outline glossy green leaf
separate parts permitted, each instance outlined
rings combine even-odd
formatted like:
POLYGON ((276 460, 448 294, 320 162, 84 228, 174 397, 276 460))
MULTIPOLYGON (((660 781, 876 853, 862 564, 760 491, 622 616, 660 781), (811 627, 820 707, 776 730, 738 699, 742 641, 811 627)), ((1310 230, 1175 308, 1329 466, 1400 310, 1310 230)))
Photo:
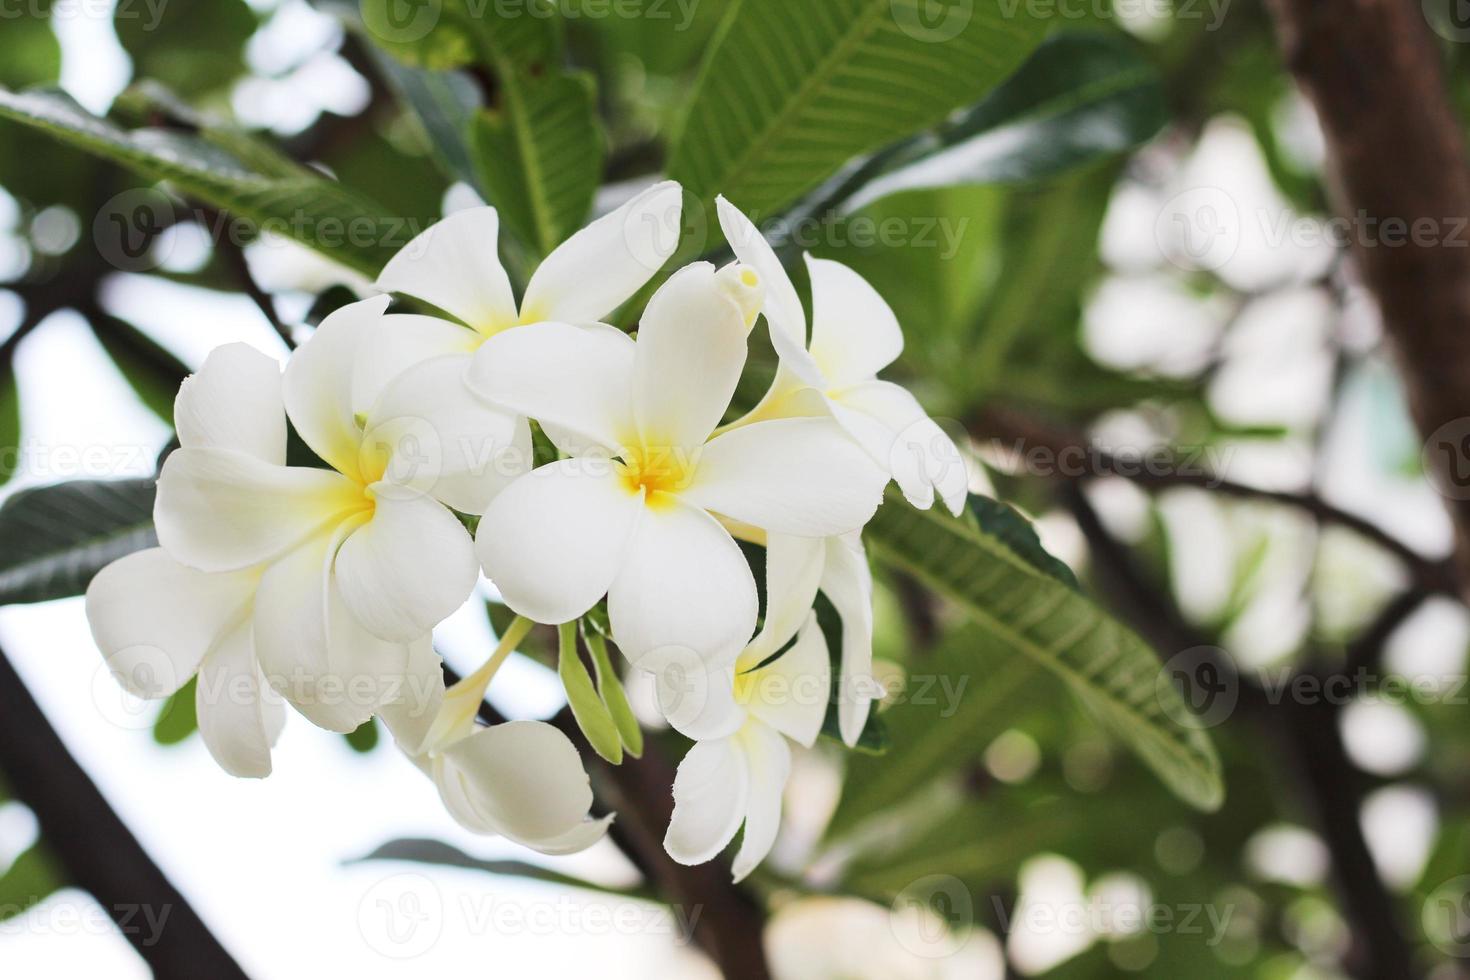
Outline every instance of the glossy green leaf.
POLYGON ((115 365, 142 402, 165 422, 172 425, 174 401, 182 382, 190 373, 188 367, 169 351, 130 323, 96 310, 88 319, 94 334, 115 365))
POLYGON ((152 3, 125 0, 116 5, 113 20, 117 38, 132 59, 136 77, 156 79, 179 90, 199 93, 222 87, 245 72, 244 47, 258 26, 257 17, 246 0, 169 0, 152 3))
POLYGON ((1080 590, 1080 584, 1071 568, 1044 549, 1035 527, 1013 508, 1004 503, 982 495, 972 494, 969 499, 969 511, 975 517, 981 531, 995 538, 1035 568, 1073 589, 1080 590))
POLYGON ((936 511, 917 511, 892 494, 867 529, 865 538, 879 558, 909 573, 957 605, 993 640, 1018 654, 1028 656, 1065 680, 1081 700, 1095 710, 1102 722, 1137 753, 1178 796, 1202 810, 1218 809, 1224 793, 1218 756, 1203 729, 1188 724, 1190 713, 1172 685, 1158 683, 1162 672, 1157 656, 1142 640, 1071 587, 1039 571, 995 537, 936 511))
POLYGON ((131 479, 112 481, 78 481, 20 491, 0 505, 0 539, 7 544, 0 556, 0 604, 42 601, 82 594, 95 573, 113 560, 156 544, 152 516, 155 487, 152 479, 131 479))
MULTIPOLYGON (((182 193, 229 211, 233 216, 291 237, 365 274, 373 275, 409 237, 408 223, 402 218, 384 217, 385 211, 310 168, 296 167, 291 175, 265 174, 246 166, 230 153, 195 136, 157 128, 125 130, 87 112, 62 92, 41 90, 17 93, 0 90, 0 118, 13 120, 41 130, 62 141, 117 164, 149 180, 165 180, 182 193)), ((125 220, 148 215, 119 215, 125 220)))
POLYGON ((1007 76, 1039 42, 1047 24, 1027 4, 1009 5, 993 0, 839 0, 794 4, 786 0, 746 0, 734 5, 704 65, 683 130, 673 150, 668 172, 707 204, 719 193, 761 218, 814 188, 851 158, 935 124, 985 95, 1007 76))
POLYGON ((619 729, 611 713, 599 695, 577 649, 577 627, 575 622, 559 626, 559 639, 558 674, 562 681, 573 716, 589 743, 598 754, 615 765, 622 763, 623 745, 619 729))
POLYGON ((858 193, 853 205, 901 190, 958 184, 1036 180, 1139 146, 1159 132, 1168 117, 1162 82, 1155 67, 1141 55, 1133 42, 1108 34, 1088 31, 1054 35, 1046 40, 1016 74, 959 119, 911 145, 887 165, 887 172, 858 193))
POLYGON ((501 75, 500 102, 478 113, 473 126, 473 146, 477 168, 489 201, 497 206, 507 227, 537 255, 545 256, 584 223, 600 181, 603 147, 596 120, 593 90, 589 76, 569 74, 528 75, 506 67, 501 75))

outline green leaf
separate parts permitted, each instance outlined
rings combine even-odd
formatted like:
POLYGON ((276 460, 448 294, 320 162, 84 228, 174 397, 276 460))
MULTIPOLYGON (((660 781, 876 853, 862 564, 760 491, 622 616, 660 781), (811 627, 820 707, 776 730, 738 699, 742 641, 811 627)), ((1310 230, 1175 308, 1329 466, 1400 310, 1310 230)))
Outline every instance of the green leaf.
POLYGON ((161 709, 153 728, 153 737, 157 744, 167 746, 181 743, 198 730, 197 705, 196 701, 197 677, 192 677, 183 687, 168 698, 161 709))
POLYGON ((190 374, 188 367, 169 351, 154 341, 131 323, 95 310, 88 319, 96 337, 125 379, 144 404, 165 422, 172 425, 174 401, 182 381, 190 374))
POLYGON ((351 733, 345 733, 344 738, 349 746, 356 752, 366 754, 376 748, 380 740, 380 732, 375 719, 370 719, 351 733))
POLYGON ((989 741, 1004 731, 1024 702, 1016 695, 1037 677, 1039 669, 1034 662, 995 648, 977 627, 969 626, 952 634, 921 666, 916 666, 907 680, 902 699, 881 713, 891 746, 882 757, 861 755, 850 756, 841 800, 827 831, 836 837, 868 818, 912 798, 917 790, 977 757, 989 741))
POLYGON ((1138 146, 1158 133, 1169 118, 1161 79, 1155 67, 1138 52, 1132 42, 1107 34, 1092 31, 1056 34, 1045 41, 1015 75, 958 120, 914 144, 887 165, 887 172, 858 193, 851 206, 901 190, 969 183, 1006 182, 1044 178, 1138 146))
POLYGON ((969 499, 969 511, 976 518, 981 531, 995 538, 1036 569, 1080 592, 1080 584, 1071 568, 1045 550, 1033 525, 1009 505, 982 495, 972 494, 969 499))
POLYGON ((596 676, 597 691, 615 724, 622 743, 627 752, 635 758, 641 757, 643 750, 643 733, 627 699, 626 694, 609 656, 604 635, 595 628, 584 629, 585 640, 592 655, 596 676))
POLYGON ((559 626, 559 644, 558 673, 563 683, 574 718, 593 749, 606 760, 616 765, 622 762, 623 746, 619 729, 612 715, 594 687, 593 682, 577 650, 577 623, 569 623, 559 626))
POLYGON ((657 900, 656 893, 645 887, 623 888, 601 885, 525 862, 513 860, 486 860, 473 857, 444 842, 430 839, 398 839, 383 844, 370 853, 352 863, 371 861, 403 861, 437 866, 467 869, 494 874, 528 878, 542 882, 603 892, 625 897, 657 900))
POLYGON ((436 72, 408 66, 389 56, 375 53, 375 60, 388 84, 421 127, 436 160, 447 177, 478 187, 478 178, 469 139, 472 123, 481 98, 473 82, 463 74, 444 71, 436 72))
POLYGON ((1156 655, 1143 641, 1073 589, 1038 570, 996 538, 936 511, 918 512, 892 493, 867 529, 867 539, 880 559, 908 572, 962 608, 994 641, 1031 658, 1064 679, 1077 696, 1097 712, 1101 720, 1145 761, 1174 793, 1201 810, 1214 811, 1222 804, 1224 792, 1218 757, 1204 730, 1186 725, 1190 713, 1172 685, 1158 683, 1162 671, 1156 655))
POLYGON ((763 217, 814 188, 853 157, 938 123, 955 110, 975 102, 1009 74, 1039 42, 1047 24, 1024 4, 1014 7, 989 0, 826 0, 820 3, 792 3, 787 0, 744 0, 733 7, 705 62, 684 127, 673 150, 668 172, 707 204, 720 193, 747 211, 763 217))
POLYGON ((135 77, 156 79, 175 89, 199 93, 221 88, 245 72, 244 47, 258 26, 256 16, 245 0, 168 0, 164 3, 148 3, 125 0, 117 5, 113 23, 120 43, 132 58, 135 77))
MULTIPOLYGON (((385 211, 310 168, 294 167, 290 174, 266 173, 250 168, 230 153, 198 137, 158 128, 122 129, 85 111, 66 94, 45 89, 18 93, 0 90, 0 118, 14 120, 42 131, 63 142, 113 162, 149 180, 166 180, 182 193, 231 212, 233 216, 290 237, 372 277, 395 251, 409 240, 412 230, 405 219, 384 217, 385 211)), ((118 214, 123 221, 148 217, 118 214)))
POLYGON ((520 74, 501 75, 500 105, 482 110, 474 119, 473 144, 476 162, 488 200, 497 205, 507 226, 538 255, 543 257, 580 227, 589 211, 601 176, 603 145, 596 119, 593 89, 589 75, 556 74, 539 77, 520 74))
POLYGON ((9 10, 5 19, 5 57, 0 58, 0 85, 20 87, 45 83, 54 83, 59 75, 61 64, 60 46, 52 31, 49 14, 50 0, 45 0, 28 9, 17 7, 9 10), (29 10, 35 10, 36 16, 29 16, 29 10))
POLYGON ((43 601, 82 594, 97 571, 117 558, 156 544, 152 519, 155 484, 150 478, 109 481, 77 481, 21 491, 0 505, 0 539, 7 543, 0 555, 0 604, 43 601))
POLYGON ((20 854, 5 872, 0 875, 0 922, 20 914, 64 886, 65 882, 59 869, 45 852, 39 843, 20 854))

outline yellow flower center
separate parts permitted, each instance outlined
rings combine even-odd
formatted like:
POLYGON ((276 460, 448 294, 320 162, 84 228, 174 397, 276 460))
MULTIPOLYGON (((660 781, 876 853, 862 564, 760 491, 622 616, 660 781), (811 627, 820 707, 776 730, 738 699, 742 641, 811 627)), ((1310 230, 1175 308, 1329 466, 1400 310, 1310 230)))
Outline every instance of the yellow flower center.
POLYGON ((646 492, 645 501, 650 506, 666 506, 672 503, 674 496, 688 488, 693 477, 696 462, 684 448, 668 446, 654 447, 643 446, 628 451, 623 461, 620 477, 628 491, 635 494, 641 489, 646 492))

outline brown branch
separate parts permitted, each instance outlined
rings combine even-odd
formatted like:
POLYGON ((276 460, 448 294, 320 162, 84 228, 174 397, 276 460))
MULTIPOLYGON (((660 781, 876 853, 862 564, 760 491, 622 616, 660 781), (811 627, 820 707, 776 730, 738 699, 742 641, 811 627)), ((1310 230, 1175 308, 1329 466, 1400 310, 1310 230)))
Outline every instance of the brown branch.
POLYGON ((1315 494, 1275 491, 1230 481, 1186 461, 1165 468, 1137 465, 1087 442, 1083 438, 1059 431, 1014 412, 992 409, 982 411, 968 428, 977 440, 1013 440, 1027 450, 1043 449, 1053 461, 1049 475, 1061 478, 1083 478, 1117 476, 1145 488, 1195 487, 1236 498, 1262 501, 1301 511, 1322 523, 1344 528, 1381 547, 1406 565, 1417 587, 1431 593, 1460 595, 1460 578, 1453 563, 1428 558, 1371 521, 1330 504, 1315 494), (1076 472, 1062 472, 1068 459, 1076 461, 1085 468, 1076 472))
POLYGON ((160 980, 190 980, 199 976, 246 979, 243 971, 145 851, 62 742, 4 654, 0 650, 0 768, 11 791, 35 813, 43 840, 72 883, 91 894, 118 926, 120 932, 160 980))
MULTIPOLYGON (((1411 410, 1422 436, 1427 437, 1453 422, 1465 427, 1448 439, 1452 452, 1429 454, 1439 480, 1460 486, 1455 470, 1465 464, 1462 439, 1470 430, 1470 237, 1463 222, 1470 213, 1470 170, 1463 135, 1445 85, 1440 53, 1422 4, 1392 0, 1271 0, 1268 6, 1274 18, 1284 60, 1315 105, 1326 139, 1336 207, 1354 227, 1354 254, 1375 297, 1404 376, 1411 410)), ((1456 531, 1456 563, 1462 596, 1470 598, 1470 499, 1454 499, 1449 508, 1456 531)))

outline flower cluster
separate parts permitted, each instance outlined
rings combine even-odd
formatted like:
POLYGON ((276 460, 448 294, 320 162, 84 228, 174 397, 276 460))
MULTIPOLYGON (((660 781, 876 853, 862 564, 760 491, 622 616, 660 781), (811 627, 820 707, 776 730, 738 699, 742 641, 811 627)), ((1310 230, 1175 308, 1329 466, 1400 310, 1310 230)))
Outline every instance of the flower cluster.
POLYGON ((471 830, 502 835, 549 854, 580 850, 600 839, 612 817, 592 819, 588 777, 572 741, 553 725, 528 720, 483 727, 477 718, 488 684, 534 623, 573 624, 606 601, 605 624, 631 669, 650 672, 667 722, 696 743, 677 769, 667 851, 685 864, 711 860, 745 827, 734 873, 743 878, 773 844, 793 742, 813 744, 835 693, 841 739, 856 745, 877 687, 871 679, 872 585, 860 535, 892 479, 914 505, 962 507, 967 487, 956 449, 905 390, 876 376, 901 353, 902 335, 892 311, 867 283, 840 263, 811 259, 812 322, 775 253, 745 216, 721 199, 719 219, 738 260, 722 269, 699 262, 672 273, 646 302, 635 338, 603 322, 645 289, 674 251, 657 233, 681 207, 682 188, 664 182, 572 236, 533 272, 519 301, 498 256, 498 216, 492 207, 458 212, 426 231, 389 262, 376 283, 383 294, 332 313, 281 369, 275 360, 238 343, 217 349, 179 391, 174 412, 179 444, 160 472, 155 517, 159 547, 127 556, 99 572, 86 594, 91 629, 115 676, 138 697, 168 697, 196 675, 199 727, 208 750, 233 775, 265 777, 288 704, 319 727, 348 733, 376 715, 433 781, 452 816, 471 830), (518 617, 484 667, 447 690, 431 631, 473 594, 481 569, 518 617), (748 415, 725 421, 747 360, 748 337, 763 313, 780 363, 773 387, 748 415), (831 654, 814 610, 819 591, 841 617, 841 649, 831 654), (737 541, 765 549, 763 619, 752 567, 737 541), (535 467, 533 422, 554 460, 535 467), (388 313, 393 293, 428 314, 388 313))

